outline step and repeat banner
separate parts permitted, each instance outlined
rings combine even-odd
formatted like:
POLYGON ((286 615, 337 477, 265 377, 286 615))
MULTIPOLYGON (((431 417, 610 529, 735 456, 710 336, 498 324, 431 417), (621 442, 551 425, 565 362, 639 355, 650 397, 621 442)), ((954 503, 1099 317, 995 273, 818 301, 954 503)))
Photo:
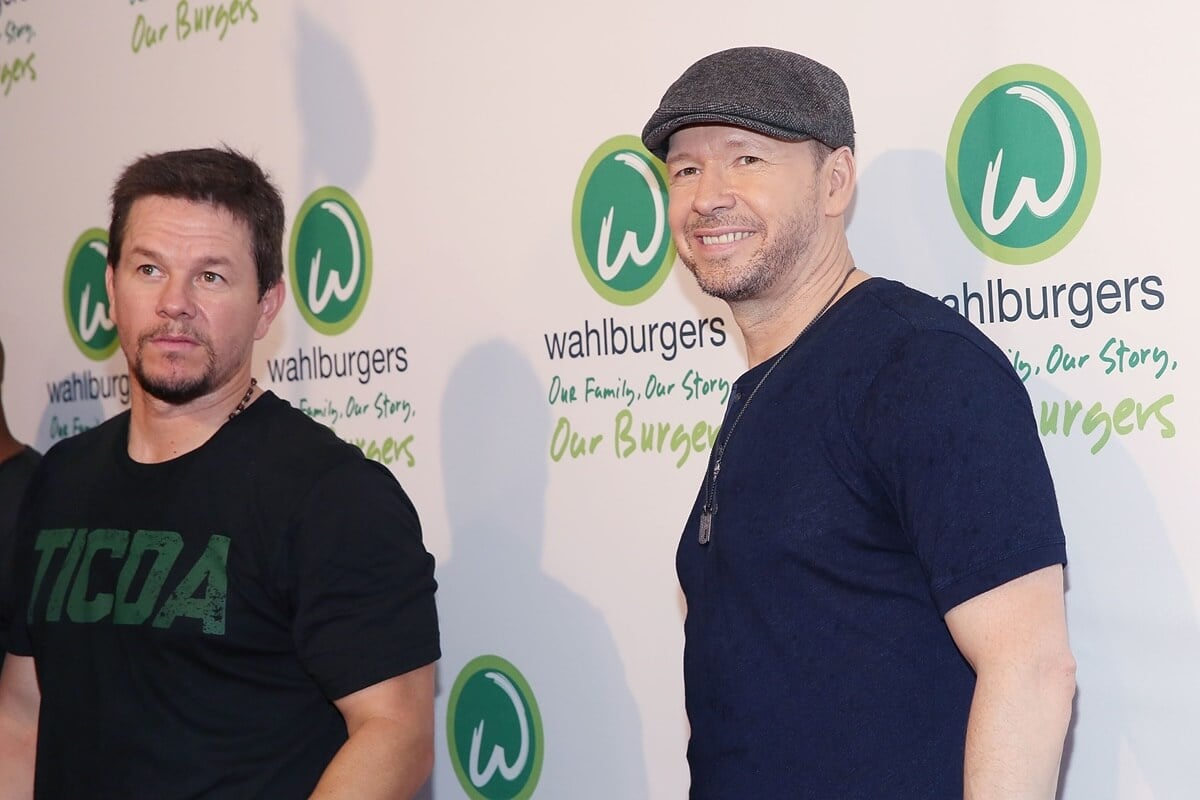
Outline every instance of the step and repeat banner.
POLYGON ((674 549, 746 351, 726 307, 700 294, 677 260, 666 225, 664 169, 636 139, 666 86, 703 54, 757 43, 800 51, 831 65, 847 79, 858 125, 859 189, 848 230, 858 265, 936 295, 995 339, 1026 383, 1057 485, 1069 539, 1068 612, 1080 683, 1060 794, 1073 800, 1197 797, 1200 786, 1191 733, 1200 714, 1200 529, 1192 503, 1200 488, 1200 338, 1195 334, 1197 169, 1187 143, 1200 122, 1192 4, 1148 1, 1130 15, 1123 7, 1020 0, 979 8, 931 1, 798 7, 774 0, 577 6, 540 0, 494 4, 321 3, 316 0, 113 0, 85 3, 0 0, 0 335, 9 354, 3 396, 13 432, 43 450, 127 407, 130 383, 108 314, 103 282, 109 190, 119 169, 144 152, 226 143, 257 157, 282 187, 288 207, 287 306, 254 356, 258 381, 394 470, 420 509, 428 545, 438 558, 444 651, 438 674, 438 761, 428 795, 438 798, 684 798, 688 786, 681 669, 683 603, 674 575, 674 549))

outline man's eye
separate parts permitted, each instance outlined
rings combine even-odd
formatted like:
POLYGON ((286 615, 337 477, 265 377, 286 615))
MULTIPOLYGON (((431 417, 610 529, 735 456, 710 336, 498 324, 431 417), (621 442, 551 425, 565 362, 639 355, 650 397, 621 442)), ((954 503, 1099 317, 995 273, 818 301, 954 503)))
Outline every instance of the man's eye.
POLYGON ((212 284, 218 283, 222 281, 223 277, 217 273, 209 271, 206 271, 201 274, 201 281, 205 283, 212 284))
POLYGON ((744 165, 756 164, 763 160, 757 156, 749 155, 741 156, 739 160, 744 165))
POLYGON ((697 168, 693 167, 685 167, 675 171, 675 177, 689 177, 698 174, 697 168))
POLYGON ((149 276, 155 274, 157 267, 150 264, 142 264, 135 269, 141 274, 149 276))

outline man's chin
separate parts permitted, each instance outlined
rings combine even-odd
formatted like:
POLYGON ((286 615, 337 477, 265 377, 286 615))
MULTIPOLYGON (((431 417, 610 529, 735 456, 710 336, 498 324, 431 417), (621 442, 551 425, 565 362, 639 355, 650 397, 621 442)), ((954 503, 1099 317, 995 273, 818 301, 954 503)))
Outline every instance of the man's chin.
POLYGON ((701 291, 708 295, 720 298, 720 292, 722 288, 722 284, 713 277, 709 271, 700 268, 697 263, 693 261, 685 260, 684 263, 693 277, 701 291))
POLYGON ((752 264, 742 270, 724 269, 704 269, 685 262, 703 293, 729 303, 735 303, 758 298, 770 290, 781 276, 778 272, 754 271, 752 264))
POLYGON ((144 386, 143 387, 148 395, 160 401, 173 405, 185 405, 207 394, 207 387, 190 385, 182 386, 144 386))
POLYGON ((704 276, 693 270, 693 275, 701 291, 710 296, 728 302, 746 299, 746 292, 745 287, 737 285, 730 281, 724 280, 710 276, 704 276))
POLYGON ((150 374, 138 374, 138 381, 144 391, 150 396, 158 400, 174 405, 183 405, 199 398, 211 391, 211 383, 207 376, 183 377, 173 376, 169 378, 150 374))

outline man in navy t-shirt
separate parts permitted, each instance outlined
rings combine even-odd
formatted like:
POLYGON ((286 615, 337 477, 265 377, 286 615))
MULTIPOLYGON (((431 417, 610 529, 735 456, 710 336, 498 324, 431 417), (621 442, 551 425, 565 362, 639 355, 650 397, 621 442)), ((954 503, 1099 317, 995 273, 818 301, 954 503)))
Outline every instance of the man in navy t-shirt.
POLYGON ((1002 353, 968 322, 936 300, 857 269, 847 245, 844 218, 855 188, 854 128, 846 87, 838 74, 804 56, 769 48, 736 48, 705 57, 671 86, 641 135, 646 147, 667 163, 671 226, 679 254, 705 292, 727 301, 746 341, 751 368, 735 384, 718 441, 678 549, 677 568, 687 600, 685 667, 692 798, 1048 798, 1054 795, 1074 689, 1074 664, 1067 640, 1063 593, 1064 539, 1052 484, 1026 391, 1002 353))

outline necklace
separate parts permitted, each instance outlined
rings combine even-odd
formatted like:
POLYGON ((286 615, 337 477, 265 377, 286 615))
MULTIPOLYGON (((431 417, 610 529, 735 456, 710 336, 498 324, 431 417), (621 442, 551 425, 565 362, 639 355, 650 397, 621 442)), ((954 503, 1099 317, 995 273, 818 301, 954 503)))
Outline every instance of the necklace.
POLYGON ((707 488, 704 494, 705 499, 700 519, 698 540, 700 545, 708 545, 712 535, 713 520, 717 512, 716 495, 716 484, 721 468, 721 461, 738 424, 755 397, 772 373, 796 344, 816 323, 831 306, 846 284, 850 276, 857 268, 852 266, 847 272, 836 289, 817 313, 776 357, 754 387, 730 427, 723 440, 713 451, 711 470, 706 477, 707 488))
POLYGON ((228 419, 231 420, 244 411, 248 404, 257 383, 256 379, 252 376, 249 386, 236 407, 229 415, 228 419))

